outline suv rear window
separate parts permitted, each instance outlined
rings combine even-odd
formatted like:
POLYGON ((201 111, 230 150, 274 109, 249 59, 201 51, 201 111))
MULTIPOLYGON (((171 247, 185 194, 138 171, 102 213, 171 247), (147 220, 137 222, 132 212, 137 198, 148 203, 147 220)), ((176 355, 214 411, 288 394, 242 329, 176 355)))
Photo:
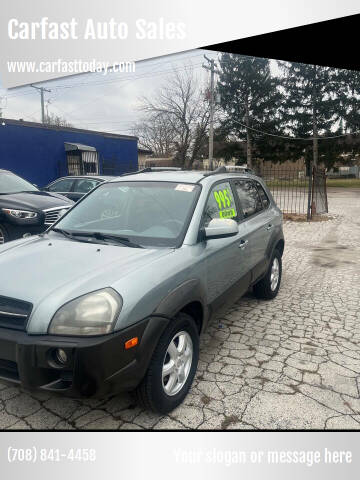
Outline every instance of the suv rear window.
POLYGON ((235 180, 235 186, 236 190, 245 219, 255 214, 263 209, 263 205, 257 188, 255 184, 252 180, 235 180))
POLYGON ((260 197, 261 198, 264 209, 265 209, 269 206, 270 202, 268 197, 265 191, 259 182, 256 182, 256 183, 260 197))

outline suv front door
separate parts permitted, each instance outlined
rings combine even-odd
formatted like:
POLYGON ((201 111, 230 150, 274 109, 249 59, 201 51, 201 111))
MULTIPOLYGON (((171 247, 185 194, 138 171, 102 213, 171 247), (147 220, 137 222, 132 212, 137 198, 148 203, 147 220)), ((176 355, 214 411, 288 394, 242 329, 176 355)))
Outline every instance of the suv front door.
MULTIPOLYGON (((206 239, 205 244, 204 251, 206 266, 208 303, 212 305, 214 309, 218 309, 222 304, 230 302, 238 298, 246 292, 249 286, 251 279, 251 271, 248 259, 248 251, 249 245, 246 225, 239 225, 239 233, 231 237, 222 238, 206 239)), ((231 218, 238 222, 241 220, 241 215, 238 211, 230 181, 222 181, 215 184, 211 189, 203 212, 202 227, 206 227, 213 218, 231 218)))

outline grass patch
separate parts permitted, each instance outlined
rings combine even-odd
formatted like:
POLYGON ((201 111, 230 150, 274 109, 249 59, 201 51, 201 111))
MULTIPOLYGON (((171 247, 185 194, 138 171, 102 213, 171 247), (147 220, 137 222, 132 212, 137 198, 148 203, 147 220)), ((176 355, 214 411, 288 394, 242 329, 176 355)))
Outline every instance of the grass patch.
POLYGON ((327 179, 327 186, 329 187, 350 188, 360 188, 360 179, 327 179))
POLYGON ((302 188, 307 187, 309 183, 308 179, 289 179, 291 180, 283 179, 274 179, 272 180, 266 181, 266 185, 270 188, 302 188))
MULTIPOLYGON (((276 189, 297 188, 301 188, 303 189, 309 185, 309 180, 304 178, 305 179, 288 179, 290 180, 282 179, 275 179, 266 181, 266 185, 271 189, 276 189)), ((352 188, 360 188, 360 179, 337 179, 331 178, 333 179, 327 179, 327 187, 352 188)))

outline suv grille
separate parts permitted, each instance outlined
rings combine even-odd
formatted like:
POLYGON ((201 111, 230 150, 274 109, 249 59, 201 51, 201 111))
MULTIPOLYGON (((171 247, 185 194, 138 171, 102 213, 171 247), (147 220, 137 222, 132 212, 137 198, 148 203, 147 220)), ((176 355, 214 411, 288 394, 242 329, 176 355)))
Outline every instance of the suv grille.
POLYGON ((0 327, 18 330, 25 330, 28 319, 32 309, 32 304, 30 303, 19 300, 6 297, 0 296, 0 327))
POLYGON ((70 208, 70 206, 64 206, 59 208, 59 207, 43 210, 43 211, 45 215, 45 220, 44 224, 49 226, 54 224, 60 217, 61 216, 61 212, 70 208))

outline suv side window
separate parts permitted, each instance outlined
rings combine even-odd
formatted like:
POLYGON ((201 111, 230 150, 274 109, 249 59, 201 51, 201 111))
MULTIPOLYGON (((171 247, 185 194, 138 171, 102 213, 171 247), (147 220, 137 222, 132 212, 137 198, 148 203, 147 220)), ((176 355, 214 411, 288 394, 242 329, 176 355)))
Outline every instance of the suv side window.
POLYGON ((242 207, 244 218, 247 218, 255 214, 263 209, 262 202, 258 191, 255 184, 252 180, 242 179, 244 180, 236 180, 235 183, 236 191, 238 195, 241 207, 242 207))
POLYGON ((231 187, 229 182, 221 182, 212 187, 204 210, 203 219, 202 223, 204 227, 208 226, 211 220, 217 218, 230 218, 237 219, 237 211, 236 206, 231 187))
POLYGON ((68 179, 63 179, 56 182, 52 185, 49 187, 49 191, 54 192, 70 192, 74 180, 72 179, 66 178, 68 179))
POLYGON ((259 182, 255 182, 258 189, 259 194, 262 201, 262 202, 264 209, 268 208, 268 207, 270 203, 269 199, 264 189, 260 183, 259 182))
POLYGON ((74 192, 79 193, 87 193, 91 190, 97 185, 98 185, 99 181, 89 178, 91 179, 82 179, 76 180, 75 186, 74 188, 74 192))

